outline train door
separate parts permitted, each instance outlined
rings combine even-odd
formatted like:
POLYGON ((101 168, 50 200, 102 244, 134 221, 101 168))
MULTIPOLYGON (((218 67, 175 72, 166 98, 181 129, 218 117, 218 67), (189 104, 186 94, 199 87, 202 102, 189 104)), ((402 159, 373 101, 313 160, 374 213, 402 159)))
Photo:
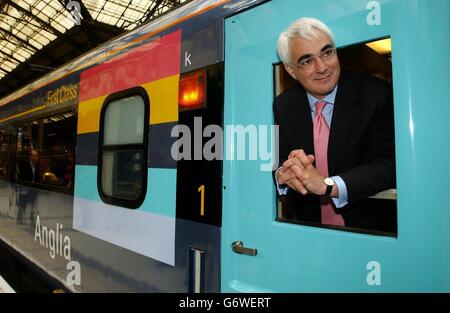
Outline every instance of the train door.
MULTIPOLYGON (((243 148, 236 132, 225 131, 223 175, 222 291, 264 292, 335 291, 385 291, 434 290, 442 288, 440 273, 444 270, 439 260, 443 248, 432 237, 438 238, 444 229, 432 220, 439 214, 445 216, 444 208, 438 205, 434 206, 431 219, 422 210, 430 200, 420 200, 415 190, 425 191, 429 188, 415 180, 411 181, 411 171, 419 175, 416 147, 419 142, 425 148, 426 138, 415 138, 411 128, 425 121, 430 112, 413 107, 422 96, 409 85, 415 82, 433 91, 433 84, 420 77, 429 75, 420 63, 421 57, 430 53, 448 65, 440 53, 427 50, 429 36, 421 35, 426 29, 427 17, 438 16, 442 18, 445 5, 442 1, 434 8, 426 7, 419 1, 415 2, 418 8, 405 1, 353 1, 339 2, 324 0, 316 1, 274 0, 225 20, 225 83, 224 126, 236 130, 238 124, 244 132, 245 148, 252 150, 251 136, 259 143, 253 156, 245 150, 239 159, 238 150, 243 148), (392 61, 394 96, 398 203, 397 201, 398 232, 388 235, 341 230, 284 222, 279 218, 276 193, 273 183, 271 171, 267 169, 266 152, 274 152, 267 143, 261 151, 264 134, 273 123, 272 102, 274 98, 274 77, 273 66, 279 62, 276 53, 276 44, 279 33, 296 19, 303 16, 316 17, 333 29, 337 48, 389 36, 392 40, 392 61), (405 23, 415 12, 425 14, 425 18, 417 18, 417 23, 405 23), (410 62, 420 66, 412 72, 410 62), (426 235, 421 235, 419 229, 426 231, 426 235)), ((427 126, 421 130, 427 132, 427 126)))

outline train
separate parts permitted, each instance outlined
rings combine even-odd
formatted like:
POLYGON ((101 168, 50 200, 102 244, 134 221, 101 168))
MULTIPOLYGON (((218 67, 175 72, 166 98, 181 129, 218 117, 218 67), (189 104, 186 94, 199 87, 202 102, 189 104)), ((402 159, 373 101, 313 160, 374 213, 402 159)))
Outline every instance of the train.
POLYGON ((447 183, 450 172, 450 123, 449 1, 443 0, 342 0, 194 0, 98 47, 0 100, 0 244, 7 253, 2 254, 2 268, 10 268, 10 278, 27 270, 53 290, 76 292, 164 292, 197 293, 236 292, 450 292, 450 194, 447 183), (272 171, 276 165, 276 129, 273 118, 272 104, 276 96, 293 84, 282 65, 276 51, 277 36, 293 21, 302 16, 319 18, 333 30, 341 66, 380 77, 392 84, 394 99, 396 168, 396 189, 372 196, 373 200, 396 216, 388 232, 310 224, 292 219, 272 180, 272 171), (380 53, 372 44, 389 47, 380 53))

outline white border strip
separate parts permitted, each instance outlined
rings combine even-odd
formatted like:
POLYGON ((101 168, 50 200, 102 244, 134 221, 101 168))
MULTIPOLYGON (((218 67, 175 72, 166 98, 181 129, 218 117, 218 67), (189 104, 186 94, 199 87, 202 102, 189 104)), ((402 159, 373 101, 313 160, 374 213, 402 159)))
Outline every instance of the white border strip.
POLYGON ((79 231, 129 250, 168 264, 174 266, 175 264, 175 217, 170 217, 139 210, 133 210, 90 200, 74 197, 73 228, 79 231))

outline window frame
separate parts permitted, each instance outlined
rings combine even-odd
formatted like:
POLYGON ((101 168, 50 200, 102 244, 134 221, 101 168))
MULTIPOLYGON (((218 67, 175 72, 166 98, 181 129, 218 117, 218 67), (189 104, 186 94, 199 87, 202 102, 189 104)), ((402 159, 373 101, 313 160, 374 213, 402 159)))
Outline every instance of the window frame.
POLYGON ((148 142, 150 113, 150 103, 148 95, 145 89, 140 86, 138 86, 111 94, 105 98, 101 108, 99 128, 97 173, 97 189, 102 200, 105 203, 131 209, 135 209, 141 206, 146 196, 147 191, 148 171, 148 142), (141 192, 137 198, 133 200, 126 199, 108 195, 103 192, 102 183, 103 157, 103 152, 108 151, 115 152, 129 150, 142 150, 144 156, 141 161, 141 165, 144 170, 143 172, 141 192), (107 109, 110 104, 121 99, 130 97, 135 95, 140 96, 144 103, 144 123, 143 144, 121 144, 109 145, 103 146, 104 134, 105 114, 107 109))
MULTIPOLYGON (((397 238, 399 233, 399 225, 397 187, 396 188, 383 191, 373 196, 369 197, 364 200, 375 201, 382 203, 386 203, 389 207, 394 201, 395 209, 395 231, 390 231, 342 226, 327 225, 320 222, 305 221, 283 216, 282 210, 284 195, 279 194, 276 187, 274 187, 275 201, 275 217, 274 221, 284 223, 307 226, 317 228, 338 230, 350 233, 357 233, 373 235, 381 237, 390 237, 397 238), (382 195, 394 189, 396 193, 395 198, 385 197, 382 195)), ((272 63, 273 91, 274 99, 297 83, 294 79, 292 79, 284 67, 282 62, 272 63)), ((368 66, 361 66, 361 68, 354 68, 342 59, 343 51, 356 47, 364 46, 368 43, 372 43, 384 39, 388 39, 392 40, 392 35, 377 37, 349 44, 335 49, 339 60, 341 70, 347 70, 361 72, 377 78, 376 73, 369 71, 368 66)), ((389 63, 390 72, 388 77, 378 77, 390 84, 393 92, 395 92, 393 76, 393 61, 389 58, 390 64, 389 63)), ((395 150, 397 150, 398 142, 394 131, 394 142, 395 150)), ((395 155, 396 170, 395 174, 397 176, 398 160, 395 155)), ((373 51, 377 54, 387 58, 389 56, 373 51)), ((394 128, 395 126, 395 111, 394 113, 394 128)), ((395 99, 391 105, 395 106, 395 99)))

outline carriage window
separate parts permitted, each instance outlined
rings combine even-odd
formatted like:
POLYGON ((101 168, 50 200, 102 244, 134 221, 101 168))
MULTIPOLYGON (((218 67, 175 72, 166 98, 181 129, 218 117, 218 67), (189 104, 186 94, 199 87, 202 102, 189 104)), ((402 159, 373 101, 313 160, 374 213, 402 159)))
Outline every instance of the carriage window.
POLYGON ((0 179, 2 179, 7 180, 9 176, 9 167, 10 169, 9 162, 9 146, 10 142, 9 129, 7 128, 1 128, 0 131, 0 179))
POLYGON ((101 197, 105 202, 131 208, 138 208, 145 197, 147 180, 147 138, 149 118, 148 107, 149 100, 144 89, 134 88, 128 91, 112 95, 106 99, 102 110, 100 148, 100 162, 98 172, 98 184, 101 197))
MULTIPOLYGON (((277 197, 276 220, 282 222, 295 223, 313 226, 330 228, 381 235, 397 236, 397 198, 396 189, 388 189, 372 195, 362 200, 358 199, 353 205, 353 207, 359 206, 359 210, 347 207, 342 211, 342 215, 353 214, 350 218, 355 222, 352 226, 344 222, 344 226, 330 226, 322 224, 320 211, 318 216, 311 213, 311 208, 317 204, 310 197, 297 195, 291 190, 285 195, 281 196, 276 192, 277 197), (365 224, 364 219, 369 220, 369 224, 365 224)), ((378 78, 392 84, 392 71, 390 43, 390 38, 358 44, 338 49, 337 53, 341 68, 341 76, 343 70, 362 72, 378 78)), ((296 84, 297 83, 287 72, 281 63, 274 66, 275 97, 296 84)), ((388 142, 395 142, 393 138, 388 142)))
POLYGON ((70 190, 73 186, 74 160, 74 148, 75 120, 73 111, 61 114, 18 124, 16 154, 16 180, 20 183, 32 184, 36 186, 49 187, 59 190, 70 190))

